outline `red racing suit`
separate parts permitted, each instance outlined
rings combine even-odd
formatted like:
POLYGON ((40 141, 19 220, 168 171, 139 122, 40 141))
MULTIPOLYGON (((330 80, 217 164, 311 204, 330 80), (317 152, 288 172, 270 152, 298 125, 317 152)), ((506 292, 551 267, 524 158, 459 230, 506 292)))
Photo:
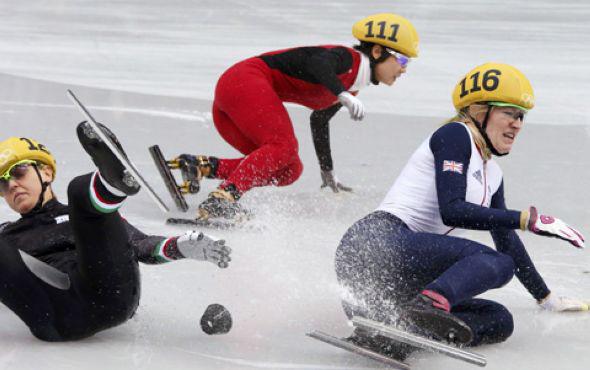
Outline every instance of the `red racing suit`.
POLYGON ((329 147, 329 136, 325 126, 341 106, 338 102, 337 95, 353 86, 358 73, 361 59, 360 53, 348 47, 333 45, 302 47, 269 52, 237 63, 224 72, 217 83, 212 111, 215 126, 222 137, 246 157, 235 159, 219 159, 215 177, 226 180, 220 185, 221 189, 233 183, 240 195, 256 186, 275 185, 280 186, 289 185, 299 178, 303 168, 298 152, 298 143, 289 117, 283 103, 288 102, 300 104, 314 110, 312 117, 312 131, 317 149, 322 169, 331 170, 332 164, 329 147), (314 114, 316 120, 325 128, 314 131, 314 114))

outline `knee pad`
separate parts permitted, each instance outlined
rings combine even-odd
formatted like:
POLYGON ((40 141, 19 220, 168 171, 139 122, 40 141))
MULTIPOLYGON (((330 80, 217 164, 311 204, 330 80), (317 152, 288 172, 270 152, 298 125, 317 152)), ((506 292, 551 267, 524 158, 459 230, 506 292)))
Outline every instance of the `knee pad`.
POLYGON ((503 342, 507 340, 513 333, 514 329, 514 322, 512 314, 503 306, 498 304, 495 308, 495 312, 493 316, 493 323, 491 329, 484 338, 483 337, 480 344, 491 344, 503 342))

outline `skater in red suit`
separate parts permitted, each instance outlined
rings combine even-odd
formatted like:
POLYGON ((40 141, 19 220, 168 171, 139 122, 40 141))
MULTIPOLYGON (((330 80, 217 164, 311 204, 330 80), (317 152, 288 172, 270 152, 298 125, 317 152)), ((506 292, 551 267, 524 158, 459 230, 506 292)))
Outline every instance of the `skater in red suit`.
POLYGON ((245 156, 240 158, 230 159, 184 154, 177 158, 185 170, 193 174, 197 182, 203 177, 221 179, 222 183, 199 205, 197 219, 215 218, 238 219, 246 213, 237 202, 247 191, 254 187, 271 185, 286 186, 297 180, 302 172, 303 166, 298 153, 298 142, 284 102, 297 103, 313 110, 310 120, 314 145, 321 169, 322 187, 330 187, 334 192, 352 190, 339 182, 334 173, 329 140, 329 121, 343 105, 353 120, 362 120, 365 114, 364 105, 356 96, 359 90, 371 84, 392 85, 405 71, 410 58, 417 57, 418 37, 416 30, 408 20, 398 15, 386 13, 369 16, 353 25, 353 35, 361 42, 353 48, 336 45, 301 47, 270 52, 238 62, 221 75, 216 87, 212 111, 215 127, 225 140, 245 156))

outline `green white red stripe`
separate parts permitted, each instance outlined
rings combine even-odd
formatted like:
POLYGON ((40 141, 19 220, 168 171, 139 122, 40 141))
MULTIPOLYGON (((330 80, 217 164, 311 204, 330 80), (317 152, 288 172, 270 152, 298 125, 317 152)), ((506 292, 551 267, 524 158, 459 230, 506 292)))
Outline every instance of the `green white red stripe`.
POLYGON ((169 262, 174 260, 173 258, 167 255, 168 249, 168 244, 175 238, 168 238, 159 243, 156 247, 153 252, 153 255, 158 261, 163 262, 169 262))
POLYGON ((118 202, 109 201, 100 196, 97 190, 96 185, 97 181, 99 181, 98 176, 98 171, 95 171, 92 176, 90 183, 90 187, 89 191, 90 195, 90 199, 92 204, 96 210, 102 213, 112 213, 118 210, 122 205, 124 201, 118 202))

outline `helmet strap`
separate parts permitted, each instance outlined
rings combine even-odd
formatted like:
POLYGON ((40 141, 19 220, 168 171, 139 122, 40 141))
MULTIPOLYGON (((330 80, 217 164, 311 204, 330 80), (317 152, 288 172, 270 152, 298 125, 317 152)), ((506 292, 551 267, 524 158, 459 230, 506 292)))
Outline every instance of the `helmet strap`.
POLYGON ((491 153, 497 156, 504 156, 510 153, 499 153, 493 145, 486 131, 487 126, 492 107, 488 105, 488 108, 485 115, 483 123, 481 123, 476 119, 470 115, 469 116, 473 121, 478 129, 483 138, 491 153))
MULTIPOLYGON (((374 58, 372 52, 372 47, 369 53, 370 66, 371 74, 371 81, 374 85, 378 85, 379 83, 375 75, 375 69, 376 65, 385 61, 390 55, 384 50, 382 52, 380 57, 378 58, 374 58)), ((385 47, 380 45, 383 50, 385 47)), ((378 44, 373 44, 376 45, 378 44)))
POLYGON ((45 193, 47 189, 50 184, 50 182, 43 181, 43 180, 37 165, 33 165, 33 166, 41 184, 41 193, 37 202, 35 206, 32 210, 27 213, 28 214, 32 213, 41 209, 43 204, 44 196, 45 193))

